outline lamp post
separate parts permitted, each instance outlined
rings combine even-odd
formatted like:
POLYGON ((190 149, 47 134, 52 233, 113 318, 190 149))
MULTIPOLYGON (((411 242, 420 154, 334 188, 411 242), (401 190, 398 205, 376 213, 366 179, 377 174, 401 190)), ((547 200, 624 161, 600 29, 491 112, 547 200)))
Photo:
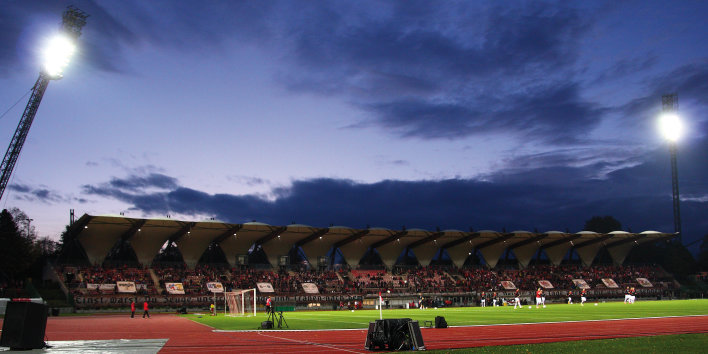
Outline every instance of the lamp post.
POLYGON ((669 144, 671 162, 672 184, 673 211, 674 223, 674 230, 678 237, 679 242, 683 242, 682 241, 680 210, 680 198, 678 182, 677 159, 677 142, 680 138, 683 132, 683 125, 677 113, 678 109, 678 98, 676 94, 662 95, 662 113, 659 119, 660 130, 669 144))
POLYGON ((61 79, 63 71, 76 49, 75 43, 81 32, 81 28, 85 25, 88 15, 71 6, 62 14, 62 29, 59 34, 48 42, 43 53, 43 64, 38 78, 32 89, 32 93, 8 148, 0 165, 0 199, 2 197, 29 131, 50 80, 56 80, 61 79))
POLYGON ((30 218, 25 219, 25 220, 27 223, 27 229, 26 233, 28 240, 30 237, 30 232, 31 228, 30 227, 30 223, 34 220, 30 218))

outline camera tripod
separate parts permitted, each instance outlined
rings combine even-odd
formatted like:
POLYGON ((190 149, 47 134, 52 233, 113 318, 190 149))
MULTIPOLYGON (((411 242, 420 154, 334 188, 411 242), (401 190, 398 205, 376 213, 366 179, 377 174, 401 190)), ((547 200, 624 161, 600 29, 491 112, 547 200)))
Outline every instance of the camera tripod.
POLYGON ((275 327, 276 325, 278 329, 282 329, 284 323, 285 327, 285 328, 289 328, 288 324, 283 316, 283 311, 276 311, 275 309, 271 309, 268 314, 268 316, 267 321, 271 321, 275 327))

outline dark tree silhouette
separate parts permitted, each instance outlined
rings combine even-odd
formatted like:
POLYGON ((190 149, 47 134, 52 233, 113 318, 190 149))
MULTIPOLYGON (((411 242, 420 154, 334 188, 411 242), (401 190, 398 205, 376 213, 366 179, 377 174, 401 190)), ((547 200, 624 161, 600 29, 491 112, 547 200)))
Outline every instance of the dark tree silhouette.
POLYGON ((585 231, 593 231, 599 233, 608 233, 614 231, 618 231, 622 230, 622 226, 620 222, 611 216, 606 216, 602 217, 598 216, 593 216, 592 218, 586 221, 584 228, 585 231))
POLYGON ((698 257, 698 263, 700 270, 704 271, 708 271, 708 234, 706 234, 703 239, 699 250, 698 257))
POLYGON ((33 251, 33 244, 31 239, 19 231, 18 227, 12 216, 5 208, 0 214, 0 246, 0 276, 6 280, 21 280, 28 276, 28 272, 37 255, 33 251))
POLYGON ((85 251, 77 239, 75 234, 72 231, 71 225, 67 225, 64 231, 62 232, 58 247, 60 247, 58 251, 59 255, 57 261, 58 263, 80 265, 89 265, 90 263, 85 251))

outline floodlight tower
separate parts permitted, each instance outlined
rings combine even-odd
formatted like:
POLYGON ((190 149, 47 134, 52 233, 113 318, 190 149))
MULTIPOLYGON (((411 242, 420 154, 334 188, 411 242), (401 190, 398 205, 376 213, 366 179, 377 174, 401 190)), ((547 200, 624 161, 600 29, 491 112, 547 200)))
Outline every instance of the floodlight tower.
POLYGON ((660 118, 661 129, 669 144, 671 164, 672 182, 673 211, 674 221, 674 228, 675 232, 678 236, 678 241, 682 242, 680 207, 680 198, 678 181, 677 160, 677 142, 682 132, 682 125, 677 113, 678 111, 678 96, 675 94, 662 95, 662 114, 660 118))
POLYGON ((1 173, 0 180, 0 200, 9 181, 9 180, 43 96, 50 80, 57 80, 62 78, 62 73, 75 49, 75 43, 81 34, 81 29, 86 23, 87 14, 74 7, 69 6, 62 16, 62 22, 61 33, 50 42, 44 53, 44 64, 40 71, 39 77, 33 87, 31 96, 0 166, 1 173))

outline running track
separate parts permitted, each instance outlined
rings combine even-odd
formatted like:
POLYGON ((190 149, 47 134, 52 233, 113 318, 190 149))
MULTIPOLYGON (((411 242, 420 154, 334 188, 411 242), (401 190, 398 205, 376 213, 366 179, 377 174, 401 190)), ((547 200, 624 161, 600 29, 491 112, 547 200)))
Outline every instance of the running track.
MULTIPOLYGON (((46 332, 46 341, 129 339, 169 339, 160 352, 169 353, 204 352, 219 353, 228 352, 251 353, 333 353, 368 353, 363 347, 367 330, 306 331, 281 331, 273 330, 238 332, 216 332, 210 327, 170 314, 155 314, 149 319, 133 318, 123 315, 99 315, 76 317, 48 317, 46 332)), ((452 327, 444 329, 422 328, 425 345, 428 350, 448 349, 495 345, 525 344, 564 341, 691 333, 708 333, 708 316, 698 316, 555 323, 459 327, 452 327)))

